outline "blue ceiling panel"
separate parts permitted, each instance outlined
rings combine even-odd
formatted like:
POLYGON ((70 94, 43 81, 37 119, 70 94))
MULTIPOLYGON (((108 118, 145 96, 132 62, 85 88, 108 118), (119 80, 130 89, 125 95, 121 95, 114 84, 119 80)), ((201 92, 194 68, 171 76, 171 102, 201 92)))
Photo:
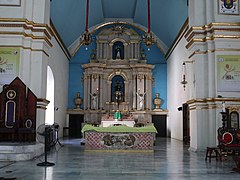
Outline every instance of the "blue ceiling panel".
MULTIPOLYGON (((151 31, 165 44, 170 48, 178 33, 188 16, 187 0, 151 0, 151 31)), ((52 0, 51 3, 51 17, 52 21, 66 46, 69 47, 75 40, 79 38, 82 33, 85 29, 86 21, 86 0, 52 0)), ((136 23, 147 28, 147 13, 147 0, 89 0, 89 28, 101 23, 104 23, 106 18, 114 19, 123 18, 133 19, 134 23, 136 23)))
MULTIPOLYGON (((151 0, 150 3, 151 20, 150 18, 151 26, 151 31, 158 36, 158 38, 162 41, 169 47, 171 46, 178 33, 188 16, 188 12, 187 1, 185 0, 170 0, 166 1, 162 0, 151 0)), ((147 0, 138 0, 136 11, 135 15, 134 22, 141 24, 146 27, 148 26, 148 22, 147 21, 148 17, 147 6, 147 0)))
MULTIPOLYGON (((51 2, 51 12, 50 16, 53 23, 61 37, 64 43, 67 47, 71 45, 82 33, 85 29, 86 23, 86 0, 55 0, 51 2)), ((89 7, 89 27, 93 26, 103 21, 103 16, 102 9, 101 0, 94 0, 94 2, 90 0, 89 7)))
POLYGON ((104 18, 133 18, 135 13, 135 9, 137 0, 102 0, 102 2, 104 18))

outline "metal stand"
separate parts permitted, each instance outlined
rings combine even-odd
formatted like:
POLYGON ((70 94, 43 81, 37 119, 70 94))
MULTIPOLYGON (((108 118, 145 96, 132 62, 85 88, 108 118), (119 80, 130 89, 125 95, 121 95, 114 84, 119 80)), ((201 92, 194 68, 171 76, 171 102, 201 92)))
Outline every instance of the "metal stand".
POLYGON ((58 143, 61 147, 65 146, 59 141, 58 133, 58 129, 60 128, 56 128, 56 141, 55 145, 58 143))
POLYGON ((45 161, 41 163, 38 163, 37 166, 41 166, 46 167, 53 166, 56 164, 47 161, 47 154, 49 142, 50 131, 50 127, 47 127, 46 125, 45 130, 45 134, 44 132, 45 136, 44 134, 45 138, 45 145, 44 143, 45 148, 44 152, 45 156, 45 161))
POLYGON ((57 125, 54 125, 55 135, 56 139, 53 145, 56 145, 58 143, 61 147, 65 146, 59 141, 58 133, 59 127, 58 123, 57 125))

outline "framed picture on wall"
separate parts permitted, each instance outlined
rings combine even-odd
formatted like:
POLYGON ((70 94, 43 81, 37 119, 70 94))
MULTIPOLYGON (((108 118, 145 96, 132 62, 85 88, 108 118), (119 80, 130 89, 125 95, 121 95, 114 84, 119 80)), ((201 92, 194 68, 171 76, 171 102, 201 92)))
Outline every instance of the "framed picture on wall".
POLYGON ((219 2, 219 13, 222 14, 231 15, 235 15, 239 14, 239 0, 218 0, 219 2))
POLYGON ((21 0, 0 0, 0 6, 20 6, 21 4, 21 0))
POLYGON ((217 55, 217 84, 218 90, 219 92, 226 91, 234 92, 235 91, 240 91, 240 56, 238 55, 217 55))

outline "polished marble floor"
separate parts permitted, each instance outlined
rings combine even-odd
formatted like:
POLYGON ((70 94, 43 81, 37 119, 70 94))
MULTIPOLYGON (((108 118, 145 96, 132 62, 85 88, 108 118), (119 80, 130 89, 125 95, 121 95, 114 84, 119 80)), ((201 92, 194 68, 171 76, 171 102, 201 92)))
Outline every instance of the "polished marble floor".
POLYGON ((76 180, 80 179, 83 180, 156 180, 160 179, 164 180, 169 179, 173 180, 190 179, 232 179, 240 179, 240 173, 232 171, 232 168, 236 166, 230 157, 221 162, 214 159, 213 158, 211 163, 205 160, 205 153, 203 152, 196 153, 188 151, 188 146, 185 145, 180 141, 168 138, 159 138, 156 140, 154 153, 122 153, 84 152, 84 146, 81 145, 81 139, 64 139, 60 141, 65 145, 61 147, 57 144, 55 148, 53 148, 48 156, 48 162, 52 162, 56 164, 51 167, 40 167, 35 165, 45 160, 43 156, 30 161, 14 162, 0 162, 0 177, 9 178, 16 178, 19 180, 76 180))

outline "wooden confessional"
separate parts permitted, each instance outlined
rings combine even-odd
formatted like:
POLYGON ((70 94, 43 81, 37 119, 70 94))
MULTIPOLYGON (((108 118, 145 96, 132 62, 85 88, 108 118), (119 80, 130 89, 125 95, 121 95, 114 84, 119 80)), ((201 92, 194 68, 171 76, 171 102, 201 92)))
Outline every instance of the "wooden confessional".
POLYGON ((37 98, 30 89, 26 87, 26 86, 17 76, 10 84, 3 86, 3 90, 0 94, 0 142, 36 142, 36 112, 37 98))

